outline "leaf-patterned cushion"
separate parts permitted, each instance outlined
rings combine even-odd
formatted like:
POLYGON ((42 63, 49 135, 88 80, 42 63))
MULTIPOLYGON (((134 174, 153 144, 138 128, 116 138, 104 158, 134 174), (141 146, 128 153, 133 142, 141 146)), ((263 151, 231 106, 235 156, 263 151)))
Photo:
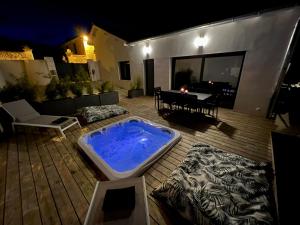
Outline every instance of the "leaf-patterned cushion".
POLYGON ((78 114, 81 116, 89 123, 101 120, 115 116, 122 114, 124 114, 128 112, 125 108, 117 105, 104 105, 100 106, 90 106, 81 108, 78 110, 78 114))
POLYGON ((171 173, 170 177, 153 191, 151 195, 158 199, 163 201, 174 208, 184 217, 193 223, 198 224, 236 224, 240 225, 244 224, 251 225, 263 224, 265 225, 273 223, 271 208, 269 201, 270 197, 270 186, 267 177, 267 169, 269 165, 265 163, 256 162, 234 154, 224 152, 218 149, 202 144, 195 144, 188 153, 186 159, 171 173))

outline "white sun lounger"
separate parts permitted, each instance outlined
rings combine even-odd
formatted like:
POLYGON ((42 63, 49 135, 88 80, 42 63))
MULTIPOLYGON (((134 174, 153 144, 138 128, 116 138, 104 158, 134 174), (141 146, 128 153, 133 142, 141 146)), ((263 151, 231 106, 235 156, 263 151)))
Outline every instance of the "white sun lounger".
POLYGON ((77 118, 75 117, 58 116, 46 115, 42 115, 37 112, 25 99, 20 99, 22 100, 19 100, 2 104, 2 106, 7 113, 12 117, 14 121, 12 124, 13 132, 15 129, 15 125, 30 126, 39 127, 54 128, 58 129, 64 138, 66 138, 64 131, 65 130, 76 124, 80 127, 81 127, 77 118), (55 123, 56 119, 57 120, 61 118, 65 118, 63 122, 59 123, 55 123))

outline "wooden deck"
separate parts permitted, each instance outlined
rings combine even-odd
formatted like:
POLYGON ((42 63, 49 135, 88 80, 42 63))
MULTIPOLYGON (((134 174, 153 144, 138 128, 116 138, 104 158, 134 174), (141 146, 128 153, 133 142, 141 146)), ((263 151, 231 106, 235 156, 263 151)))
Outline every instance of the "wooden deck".
POLYGON ((124 93, 121 92, 121 105, 129 109, 131 113, 91 124, 81 129, 77 127, 66 132, 67 139, 60 139, 55 131, 34 129, 30 128, 20 129, 18 135, 0 144, 0 224, 11 225, 27 224, 34 225, 41 224, 48 225, 65 224, 63 225, 83 224, 88 207, 91 200, 96 181, 105 179, 102 174, 92 166, 92 162, 82 154, 76 143, 80 134, 100 127, 127 117, 131 115, 136 115, 179 130, 183 139, 172 149, 168 152, 145 173, 147 187, 151 224, 184 224, 173 215, 171 216, 167 210, 161 208, 158 202, 148 194, 161 183, 184 158, 191 145, 199 142, 209 144, 229 152, 236 153, 251 159, 262 161, 271 161, 270 131, 276 129, 273 121, 233 112, 232 110, 224 109, 219 109, 219 124, 207 121, 200 121, 188 124, 183 117, 183 125, 163 119, 158 115, 154 107, 154 103, 152 97, 142 97, 131 99, 124 98, 124 93))

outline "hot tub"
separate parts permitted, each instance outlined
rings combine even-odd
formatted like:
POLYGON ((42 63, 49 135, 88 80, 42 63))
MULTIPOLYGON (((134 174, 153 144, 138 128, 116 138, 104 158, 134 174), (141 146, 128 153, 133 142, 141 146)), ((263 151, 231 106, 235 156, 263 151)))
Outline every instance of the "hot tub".
POLYGON ((181 136, 179 132, 173 129, 152 122, 139 117, 129 117, 129 118, 113 123, 83 135, 78 140, 78 144, 99 169, 111 180, 119 179, 138 176, 142 173, 180 140, 181 136))

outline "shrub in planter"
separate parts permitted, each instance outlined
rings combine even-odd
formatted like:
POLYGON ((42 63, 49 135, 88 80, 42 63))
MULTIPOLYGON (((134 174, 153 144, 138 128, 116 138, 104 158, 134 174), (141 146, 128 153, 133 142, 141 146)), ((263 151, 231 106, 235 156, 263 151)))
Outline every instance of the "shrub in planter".
POLYGON ((106 81, 102 83, 99 89, 98 89, 100 93, 110 92, 114 90, 114 88, 113 84, 109 81, 106 81))
POLYGON ((117 104, 119 103, 119 99, 118 92, 116 91, 114 91, 114 86, 110 81, 106 81, 101 84, 97 86, 97 90, 98 89, 100 93, 99 92, 99 97, 101 105, 106 105, 117 104))
POLYGON ((36 94, 35 90, 36 86, 31 83, 28 78, 27 75, 23 75, 25 76, 21 78, 18 80, 18 85, 17 85, 19 89, 19 99, 21 99, 23 98, 29 101, 34 101, 36 98, 36 94))
POLYGON ((70 88, 73 94, 77 96, 78 97, 82 96, 82 93, 83 87, 82 83, 76 82, 77 83, 72 83, 70 86, 70 88))
POLYGON ((87 93, 90 95, 94 94, 93 93, 93 87, 91 83, 92 82, 87 82, 85 86, 86 88, 87 93))
POLYGON ((58 80, 56 78, 52 78, 50 82, 47 86, 45 92, 45 94, 48 100, 53 100, 57 98, 60 93, 59 92, 58 87, 57 89, 58 85, 58 80))
POLYGON ((9 83, 4 87, 0 90, 0 100, 4 102, 7 102, 21 99, 25 99, 30 102, 35 100, 36 98, 36 93, 35 88, 37 87, 30 82, 29 81, 27 75, 24 75, 24 77, 17 79, 17 80, 16 84, 13 84, 9 83))
POLYGON ((80 66, 76 74, 75 75, 75 79, 73 79, 77 82, 83 81, 87 81, 90 80, 90 77, 87 71, 86 72, 82 66, 80 66))
POLYGON ((60 96, 60 97, 65 98, 67 97, 67 94, 70 87, 70 83, 67 81, 61 80, 63 81, 60 81, 57 85, 57 90, 60 96))
POLYGON ((131 83, 131 84, 130 90, 128 90, 128 97, 131 98, 135 97, 142 96, 144 95, 144 91, 141 87, 142 82, 141 81, 140 77, 137 77, 135 81, 131 83))
POLYGON ((138 77, 135 79, 136 80, 132 82, 130 86, 131 86, 130 89, 131 90, 137 89, 141 89, 142 85, 141 79, 142 78, 138 77))
POLYGON ((6 84, 0 91, 0 100, 3 102, 7 102, 17 100, 19 97, 19 93, 18 88, 14 85, 10 83, 6 84))

